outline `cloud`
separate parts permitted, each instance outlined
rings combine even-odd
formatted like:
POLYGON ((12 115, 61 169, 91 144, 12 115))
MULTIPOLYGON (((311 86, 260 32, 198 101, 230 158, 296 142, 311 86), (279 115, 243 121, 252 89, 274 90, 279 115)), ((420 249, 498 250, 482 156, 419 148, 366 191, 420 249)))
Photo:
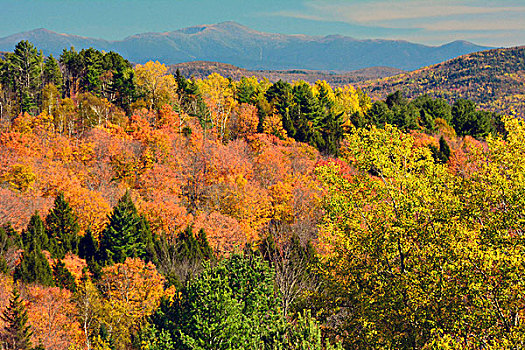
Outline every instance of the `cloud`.
POLYGON ((480 21, 477 19, 449 20, 445 20, 421 25, 422 28, 432 31, 521 31, 525 30, 525 21, 522 19, 515 19, 506 19, 503 21, 480 21))
POLYGON ((273 15, 318 21, 344 22, 348 23, 389 28, 415 28, 433 30, 467 30, 469 26, 473 30, 525 30, 525 6, 510 5, 504 6, 485 6, 479 1, 425 0, 373 1, 311 0, 305 3, 304 11, 285 11, 275 12, 273 15), (507 17, 514 18, 509 21, 507 17))

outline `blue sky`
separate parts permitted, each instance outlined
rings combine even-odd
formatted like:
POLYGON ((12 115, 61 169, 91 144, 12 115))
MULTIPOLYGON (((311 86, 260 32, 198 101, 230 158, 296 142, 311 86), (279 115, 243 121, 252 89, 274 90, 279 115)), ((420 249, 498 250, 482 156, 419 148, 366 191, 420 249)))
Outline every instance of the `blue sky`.
POLYGON ((425 44, 437 45, 456 40, 466 40, 489 46, 508 46, 525 45, 525 0, 397 0, 393 1, 379 0, 370 1, 360 0, 150 0, 146 1, 132 0, 0 0, 1 19, 0 24, 0 37, 41 27, 59 32, 115 40, 138 33, 170 31, 189 26, 215 23, 232 20, 261 31, 294 34, 320 35, 339 34, 362 39, 369 38, 402 39, 425 44))

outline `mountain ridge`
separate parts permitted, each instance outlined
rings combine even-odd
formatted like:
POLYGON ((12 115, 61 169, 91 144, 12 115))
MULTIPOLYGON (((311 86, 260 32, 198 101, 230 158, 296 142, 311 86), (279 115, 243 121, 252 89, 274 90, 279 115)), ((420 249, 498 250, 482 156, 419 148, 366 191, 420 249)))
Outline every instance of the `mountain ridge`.
POLYGON ((213 73, 217 73, 224 77, 237 81, 244 77, 245 78, 254 76, 260 79, 266 78, 273 83, 279 80, 291 82, 302 80, 310 83, 314 83, 319 80, 324 80, 334 87, 375 79, 388 77, 405 73, 405 71, 389 67, 372 67, 341 73, 340 72, 296 69, 292 70, 249 70, 225 63, 205 61, 194 61, 181 63, 169 66, 169 72, 173 74, 178 70, 181 74, 187 78, 191 78, 204 79, 213 73))
POLYGON ((412 70, 447 60, 454 57, 489 48, 464 41, 457 41, 437 46, 431 46, 400 40, 370 39, 357 39, 343 35, 310 36, 302 34, 286 34, 261 32, 233 21, 214 24, 205 24, 164 32, 151 32, 134 34, 120 40, 107 40, 54 32, 44 28, 14 34, 0 39, 0 51, 11 51, 20 40, 28 40, 48 54, 59 55, 63 49, 73 46, 79 50, 90 47, 106 51, 115 51, 135 63, 143 63, 150 60, 157 60, 166 64, 174 64, 191 61, 213 61, 230 64, 251 70, 282 70, 293 69, 326 70, 345 72, 377 66, 387 66, 404 70, 412 70))
POLYGON ((377 80, 373 80, 356 83, 370 96, 376 100, 384 99, 387 95, 399 90, 403 92, 406 97, 413 98, 425 94, 435 97, 443 98, 451 103, 461 98, 469 99, 475 102, 483 109, 504 114, 512 114, 525 117, 525 45, 516 47, 495 49, 468 54, 430 66, 413 71, 377 80))

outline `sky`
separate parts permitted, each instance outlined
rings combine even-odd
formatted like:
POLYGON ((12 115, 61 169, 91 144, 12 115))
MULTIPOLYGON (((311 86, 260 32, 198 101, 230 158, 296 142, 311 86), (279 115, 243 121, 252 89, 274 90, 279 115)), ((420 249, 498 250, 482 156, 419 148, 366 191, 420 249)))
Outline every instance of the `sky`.
POLYGON ((122 39, 130 35, 147 32, 165 32, 196 25, 233 21, 263 32, 291 34, 324 35, 338 34, 361 39, 400 39, 430 45, 439 45, 456 40, 467 40, 477 44, 498 47, 525 45, 525 0, 334 0, 90 0, 0 0, 0 10, 2 17, 0 24, 0 37, 38 28, 45 28, 57 32, 113 40, 122 39))

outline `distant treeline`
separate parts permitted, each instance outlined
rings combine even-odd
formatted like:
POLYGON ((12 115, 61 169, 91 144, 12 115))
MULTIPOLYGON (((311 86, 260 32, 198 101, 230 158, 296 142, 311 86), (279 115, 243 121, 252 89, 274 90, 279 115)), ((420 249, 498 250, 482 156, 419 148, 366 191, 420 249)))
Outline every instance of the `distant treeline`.
POLYGON ((372 102, 366 94, 350 85, 333 89, 327 82, 319 81, 313 85, 300 80, 292 84, 280 80, 272 84, 266 79, 242 78, 238 83, 214 73, 206 79, 186 79, 177 71, 175 76, 168 74, 168 68, 158 62, 135 66, 114 51, 106 53, 90 48, 78 52, 73 48, 64 50, 58 60, 51 56, 46 57, 29 42, 23 40, 17 44, 13 53, 7 53, 0 62, 0 116, 3 121, 11 121, 20 113, 45 114, 52 116, 55 126, 60 130, 71 135, 79 134, 94 126, 104 123, 124 123, 134 110, 145 108, 158 111, 166 104, 179 113, 199 118, 202 126, 209 129, 215 128, 224 141, 241 136, 249 132, 270 133, 282 138, 290 137, 298 141, 308 143, 326 154, 337 154, 343 137, 353 127, 392 124, 404 130, 423 130, 430 132, 451 125, 457 134, 483 137, 491 133, 503 132, 499 116, 493 113, 477 110, 474 102, 461 99, 450 105, 444 100, 422 96, 410 101, 397 92, 390 95, 383 101, 372 102))

